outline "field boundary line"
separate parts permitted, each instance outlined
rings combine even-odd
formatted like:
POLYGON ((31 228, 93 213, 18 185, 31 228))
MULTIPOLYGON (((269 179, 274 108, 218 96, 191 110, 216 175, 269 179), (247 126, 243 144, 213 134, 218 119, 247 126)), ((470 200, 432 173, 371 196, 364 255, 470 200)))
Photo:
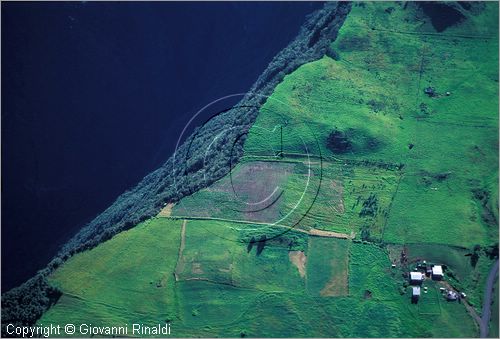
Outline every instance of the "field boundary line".
POLYGON ((385 242, 386 245, 406 246, 409 245, 436 245, 449 247, 460 250, 469 250, 471 249, 466 247, 450 244, 441 243, 425 242, 406 242, 402 243, 390 242, 385 242))
MULTIPOLYGON (((174 270, 174 274, 175 282, 179 281, 179 274, 181 270, 181 267, 180 267, 184 249, 185 247, 185 237, 187 220, 184 220, 181 227, 181 234, 180 243, 176 265, 174 270)), ((169 216, 162 216, 165 218, 169 218, 169 216)))
POLYGON ((372 30, 382 32, 386 32, 390 33, 406 35, 421 36, 426 36, 439 38, 443 39, 450 38, 476 39, 484 39, 491 40, 496 39, 496 36, 491 35, 491 36, 472 35, 458 34, 446 34, 430 32, 405 31, 386 29, 373 27, 373 28, 363 25, 350 25, 354 27, 367 30, 367 31, 372 30))
POLYGON ((391 200, 391 201, 388 207, 387 213, 387 217, 385 218, 385 222, 382 230, 381 241, 384 242, 384 238, 386 229, 392 208, 397 195, 399 190, 400 184, 405 173, 403 172, 404 173, 400 173, 400 174, 396 188, 391 200))
POLYGON ((290 227, 285 225, 275 224, 260 222, 245 221, 230 219, 219 218, 203 217, 174 216, 167 217, 160 217, 176 220, 209 220, 227 222, 232 223, 252 225, 261 225, 273 227, 274 226, 282 228, 285 228, 289 230, 307 234, 311 236, 325 237, 327 238, 352 239, 355 237, 355 233, 348 234, 337 232, 320 230, 313 228, 310 230, 306 230, 294 227, 290 227))

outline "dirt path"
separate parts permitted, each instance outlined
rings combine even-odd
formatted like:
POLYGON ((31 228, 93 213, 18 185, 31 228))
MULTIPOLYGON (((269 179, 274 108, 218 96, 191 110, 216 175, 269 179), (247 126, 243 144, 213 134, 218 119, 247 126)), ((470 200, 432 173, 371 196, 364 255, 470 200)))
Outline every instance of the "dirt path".
POLYGON ((176 216, 170 216, 167 218, 173 219, 194 220, 210 220, 221 221, 246 225, 250 224, 272 226, 277 227, 284 228, 288 230, 293 231, 304 233, 314 236, 335 238, 346 239, 352 239, 356 236, 354 232, 350 234, 341 233, 337 232, 320 230, 316 229, 306 230, 294 227, 290 228, 289 226, 261 222, 249 221, 245 221, 229 219, 222 218, 200 217, 176 216))
POLYGON ((290 261, 296 266, 298 270, 301 277, 301 278, 305 278, 306 272, 306 267, 307 257, 306 257, 304 252, 302 251, 290 251, 288 252, 290 261))
POLYGON ((484 338, 488 336, 489 330, 489 324, 491 316, 491 306, 493 294, 493 291, 496 279, 499 269, 499 263, 498 259, 497 259, 490 271, 486 283, 485 290, 483 300, 482 315, 480 323, 480 337, 484 338))
POLYGON ((174 272, 175 280, 176 281, 178 281, 178 274, 182 271, 184 266, 183 257, 183 253, 185 246, 185 237, 187 220, 184 220, 182 225, 181 232, 181 240, 179 249, 177 262, 176 267, 174 272))
POLYGON ((181 242, 179 252, 179 253, 181 256, 185 247, 185 236, 187 220, 184 220, 182 225, 181 232, 181 242))
POLYGON ((310 235, 324 237, 329 237, 347 239, 351 239, 354 237, 352 233, 350 234, 352 235, 347 234, 329 231, 320 230, 316 229, 312 229, 308 231, 309 236, 310 235))
POLYGON ((477 313, 473 306, 470 305, 467 301, 463 301, 463 303, 471 316, 475 321, 480 330, 481 330, 481 318, 477 313))
POLYGON ((171 215, 173 208, 174 204, 172 203, 168 203, 170 204, 165 205, 165 207, 159 212, 158 217, 169 217, 171 215))

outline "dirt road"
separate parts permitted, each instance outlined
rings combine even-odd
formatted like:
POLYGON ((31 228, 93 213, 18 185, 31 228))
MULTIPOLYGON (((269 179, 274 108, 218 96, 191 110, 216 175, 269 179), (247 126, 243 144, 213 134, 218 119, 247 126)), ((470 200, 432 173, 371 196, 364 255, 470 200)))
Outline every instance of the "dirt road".
POLYGON ((482 314, 480 325, 480 337, 484 338, 488 336, 489 328, 489 324, 491 316, 491 306, 493 294, 493 290, 495 286, 496 277, 497 277, 499 269, 499 263, 498 258, 497 260, 491 269, 488 276, 486 284, 485 289, 483 301, 482 314))
POLYGON ((176 267, 174 273, 175 281, 179 281, 178 277, 179 273, 181 273, 184 267, 183 254, 183 253, 185 246, 185 237, 187 220, 184 220, 182 225, 181 232, 181 240, 179 249, 177 262, 176 267))
POLYGON ((324 237, 328 237, 344 239, 354 239, 356 234, 353 232, 350 234, 341 233, 337 232, 314 229, 307 230, 296 227, 292 227, 284 225, 267 223, 263 222, 250 221, 246 221, 231 219, 220 218, 210 217, 200 217, 178 216, 169 216, 168 218, 176 220, 176 219, 189 220, 209 220, 222 221, 230 223, 242 224, 249 225, 247 224, 263 225, 277 227, 286 229, 290 231, 297 232, 305 233, 313 236, 324 237))

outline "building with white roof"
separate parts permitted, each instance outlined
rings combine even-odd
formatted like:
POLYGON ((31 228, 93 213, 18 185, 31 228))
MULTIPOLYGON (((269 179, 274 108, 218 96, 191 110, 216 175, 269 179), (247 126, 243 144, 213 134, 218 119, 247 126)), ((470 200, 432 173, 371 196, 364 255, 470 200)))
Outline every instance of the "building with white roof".
POLYGON ((424 279, 424 274, 420 272, 410 272, 410 283, 413 284, 421 284, 424 279))
POLYGON ((443 270, 441 265, 434 265, 432 268, 432 278, 435 280, 441 280, 443 277, 443 270))
POLYGON ((413 286, 412 289, 412 301, 413 303, 417 303, 421 293, 421 288, 418 286, 413 286))

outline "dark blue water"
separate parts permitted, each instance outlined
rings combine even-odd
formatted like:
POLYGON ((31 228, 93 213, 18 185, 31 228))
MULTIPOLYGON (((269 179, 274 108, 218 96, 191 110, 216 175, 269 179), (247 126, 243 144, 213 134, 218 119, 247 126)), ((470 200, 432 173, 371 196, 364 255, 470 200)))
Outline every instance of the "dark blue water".
POLYGON ((173 152, 178 135, 191 115, 207 103, 227 94, 247 91, 271 60, 297 33, 307 14, 320 7, 320 3, 100 3, 8 3, 2 2, 2 101, 2 290, 8 289, 24 281, 45 265, 61 245, 82 226, 113 202, 118 195, 138 182, 145 175, 162 164, 173 152))

